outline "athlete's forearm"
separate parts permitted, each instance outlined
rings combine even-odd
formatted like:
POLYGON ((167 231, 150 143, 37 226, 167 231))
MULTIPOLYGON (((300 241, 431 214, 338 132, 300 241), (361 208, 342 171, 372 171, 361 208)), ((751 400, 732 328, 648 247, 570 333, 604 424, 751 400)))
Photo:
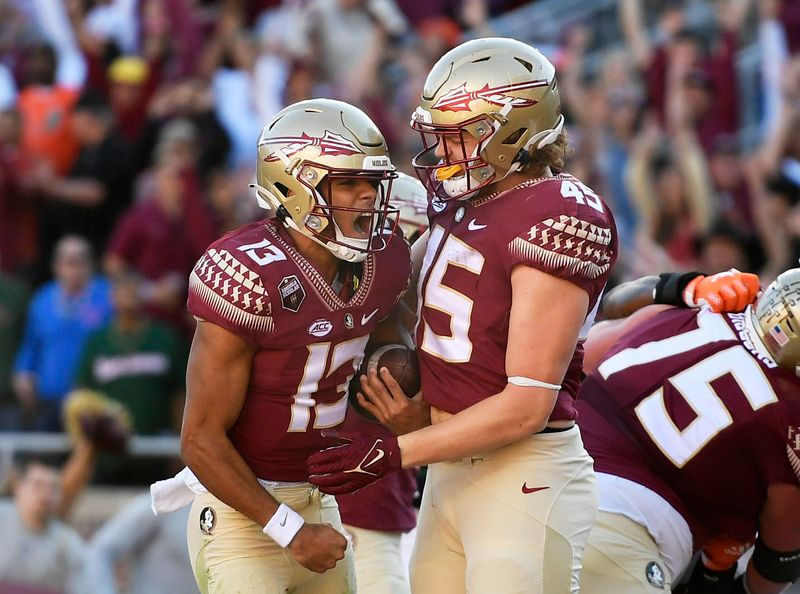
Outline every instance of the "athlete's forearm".
POLYGON ((508 385, 503 391, 476 404, 441 422, 398 437, 398 441, 402 454, 402 465, 406 468, 444 461, 484 453, 509 444, 540 431, 546 426, 556 399, 556 391, 540 388, 524 388, 508 385))
POLYGON ((218 435, 211 432, 204 432, 202 427, 191 431, 184 431, 181 437, 183 459, 208 491, 225 503, 251 519, 260 526, 264 526, 274 514, 280 504, 258 483, 256 477, 225 434, 218 435))
POLYGON ((605 295, 602 302, 602 314, 607 319, 615 319, 627 317, 638 310, 654 303, 653 296, 653 291, 659 279, 658 276, 653 275, 640 278, 617 286, 605 295))

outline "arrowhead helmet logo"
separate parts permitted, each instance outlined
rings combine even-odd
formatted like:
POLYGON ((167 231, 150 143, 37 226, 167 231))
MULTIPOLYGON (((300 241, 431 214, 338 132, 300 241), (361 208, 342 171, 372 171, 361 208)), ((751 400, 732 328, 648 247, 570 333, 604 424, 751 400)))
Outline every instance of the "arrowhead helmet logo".
MULTIPOLYGON (((281 151, 287 158, 311 146, 317 146, 320 150, 320 156, 331 156, 365 154, 353 142, 338 134, 326 130, 322 137, 313 137, 304 132, 299 137, 293 136, 276 137, 265 140, 263 144, 282 144, 287 145, 281 151)), ((273 152, 263 160, 267 162, 273 162, 279 160, 278 154, 273 152)))
POLYGON ((537 104, 537 100, 505 94, 510 92, 547 86, 549 82, 545 79, 522 82, 494 87, 489 87, 487 83, 481 90, 467 91, 466 82, 460 86, 447 92, 434 103, 432 107, 441 111, 468 111, 472 101, 481 100, 497 105, 504 106, 508 104, 514 107, 527 107, 537 104))

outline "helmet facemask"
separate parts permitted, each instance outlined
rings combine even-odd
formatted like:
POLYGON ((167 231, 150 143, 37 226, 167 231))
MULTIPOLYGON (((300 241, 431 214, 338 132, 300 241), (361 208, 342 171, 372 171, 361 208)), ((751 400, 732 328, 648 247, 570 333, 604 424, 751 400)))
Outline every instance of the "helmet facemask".
POLYGON ((423 149, 413 160, 417 175, 426 187, 442 201, 468 198, 528 166, 533 153, 557 141, 562 133, 564 120, 561 114, 558 86, 553 65, 535 48, 515 40, 502 38, 484 38, 468 41, 449 51, 434 65, 424 83, 419 105, 412 116, 411 127, 419 132, 422 138, 423 149))
POLYGON ((423 148, 411 161, 420 180, 425 186, 429 194, 436 196, 442 201, 458 199, 467 199, 473 196, 482 188, 494 182, 496 177, 495 169, 480 157, 482 149, 495 133, 496 128, 491 117, 486 114, 458 124, 438 124, 427 123, 414 116, 410 126, 420 134, 423 148), (473 150, 467 148, 477 141, 473 150))
POLYGON ((361 170, 337 169, 313 162, 305 162, 296 166, 296 173, 292 176, 300 188, 300 193, 280 184, 267 184, 271 189, 254 184, 259 200, 267 203, 285 224, 327 248, 339 259, 354 262, 362 261, 368 254, 384 249, 392 235, 397 216, 397 209, 389 206, 391 186, 396 173, 389 169, 361 170), (334 205, 334 182, 355 182, 367 180, 376 189, 375 201, 367 207, 334 205), (301 205, 292 206, 294 202, 305 203, 301 205), (299 216, 292 216, 293 209, 299 216))

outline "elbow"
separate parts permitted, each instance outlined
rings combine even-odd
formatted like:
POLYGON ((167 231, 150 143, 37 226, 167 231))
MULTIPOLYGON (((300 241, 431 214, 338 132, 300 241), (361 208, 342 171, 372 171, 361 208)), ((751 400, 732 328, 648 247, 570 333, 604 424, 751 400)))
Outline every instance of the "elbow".
POLYGON ((521 436, 522 437, 538 433, 545 429, 548 420, 548 416, 536 415, 530 415, 525 419, 521 436))
POLYGON ((194 467, 196 461, 204 459, 203 451, 206 447, 205 441, 207 437, 203 435, 203 433, 199 428, 184 425, 181 433, 180 444, 180 451, 183 461, 190 467, 194 467))

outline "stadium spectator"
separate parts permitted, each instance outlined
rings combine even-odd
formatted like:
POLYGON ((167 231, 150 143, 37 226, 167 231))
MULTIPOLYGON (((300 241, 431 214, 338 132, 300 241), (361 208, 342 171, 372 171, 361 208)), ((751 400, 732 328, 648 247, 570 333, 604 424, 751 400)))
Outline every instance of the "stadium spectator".
POLYGON ((109 324, 90 336, 85 344, 74 383, 76 387, 96 390, 123 404, 130 413, 135 434, 149 435, 178 430, 179 413, 183 406, 184 379, 186 360, 186 344, 172 329, 148 318, 143 310, 142 283, 134 272, 126 272, 111 279, 113 315, 109 324))
POLYGON ((23 275, 28 277, 33 275, 34 268, 38 261, 38 240, 39 216, 31 191, 29 163, 20 147, 22 122, 21 115, 15 108, 0 112, 0 270, 23 275))
POLYGON ((107 323, 111 315, 109 289, 105 280, 94 275, 91 247, 85 239, 75 236, 66 236, 57 243, 53 256, 54 280, 38 289, 32 298, 23 337, 14 367, 13 384, 24 414, 23 424, 29 429, 59 431, 61 426, 61 401, 71 388, 80 354, 90 333, 107 323))
POLYGON ((45 460, 29 459, 22 464, 14 485, 14 502, 0 502, 0 522, 4 528, 3 545, 0 549, 0 592, 31 592, 35 594, 86 594, 93 591, 87 568, 86 546, 75 530, 57 519, 61 498, 61 479, 58 469, 45 460))
POLYGON ((12 367, 22 334, 29 294, 29 290, 25 284, 13 277, 0 272, 0 431, 9 430, 18 430, 21 425, 20 405, 14 393, 12 386, 12 367))
POLYGON ((193 170, 183 170, 174 158, 178 156, 166 150, 162 154, 164 161, 156 164, 153 173, 152 193, 123 214, 113 231, 104 263, 106 274, 113 276, 127 269, 133 269, 146 280, 145 296, 149 313, 179 328, 185 327, 182 309, 186 293, 186 278, 195 261, 217 234, 214 221, 200 194, 193 170))
POLYGON ((132 499, 102 525, 91 539, 88 554, 88 567, 92 585, 92 594, 118 594, 125 592, 132 594, 197 594, 198 590, 190 566, 186 561, 186 530, 189 512, 188 507, 178 512, 157 517, 152 513, 149 492, 132 499), (119 566, 124 567, 124 579, 120 579, 119 566))
POLYGON ((88 91, 83 93, 75 106, 73 117, 73 128, 80 145, 80 151, 67 176, 54 176, 43 172, 35 178, 36 187, 45 199, 42 208, 40 233, 43 253, 48 253, 60 238, 68 234, 76 234, 87 238, 97 254, 103 253, 106 240, 119 213, 129 204, 133 177, 130 147, 121 137, 115 126, 114 114, 106 101, 95 92, 88 91))
MULTIPOLYGON (((93 334, 87 339, 76 374, 75 387, 95 390, 114 401, 121 403, 129 415, 133 431, 140 436, 179 432, 181 414, 183 409, 187 347, 183 337, 167 326, 149 318, 143 311, 143 285, 135 272, 124 272, 111 279, 114 315, 110 323, 93 334)), ((170 468, 166 460, 159 457, 136 457, 117 452, 99 455, 94 480, 106 484, 148 484, 162 477, 170 468)))
POLYGON ((80 89, 57 84, 55 79, 56 67, 56 55, 51 45, 41 43, 27 48, 24 53, 22 80, 17 103, 23 121, 21 145, 22 150, 33 162, 36 168, 58 176, 67 174, 77 156, 79 147, 71 119, 73 108, 80 94, 80 89))

